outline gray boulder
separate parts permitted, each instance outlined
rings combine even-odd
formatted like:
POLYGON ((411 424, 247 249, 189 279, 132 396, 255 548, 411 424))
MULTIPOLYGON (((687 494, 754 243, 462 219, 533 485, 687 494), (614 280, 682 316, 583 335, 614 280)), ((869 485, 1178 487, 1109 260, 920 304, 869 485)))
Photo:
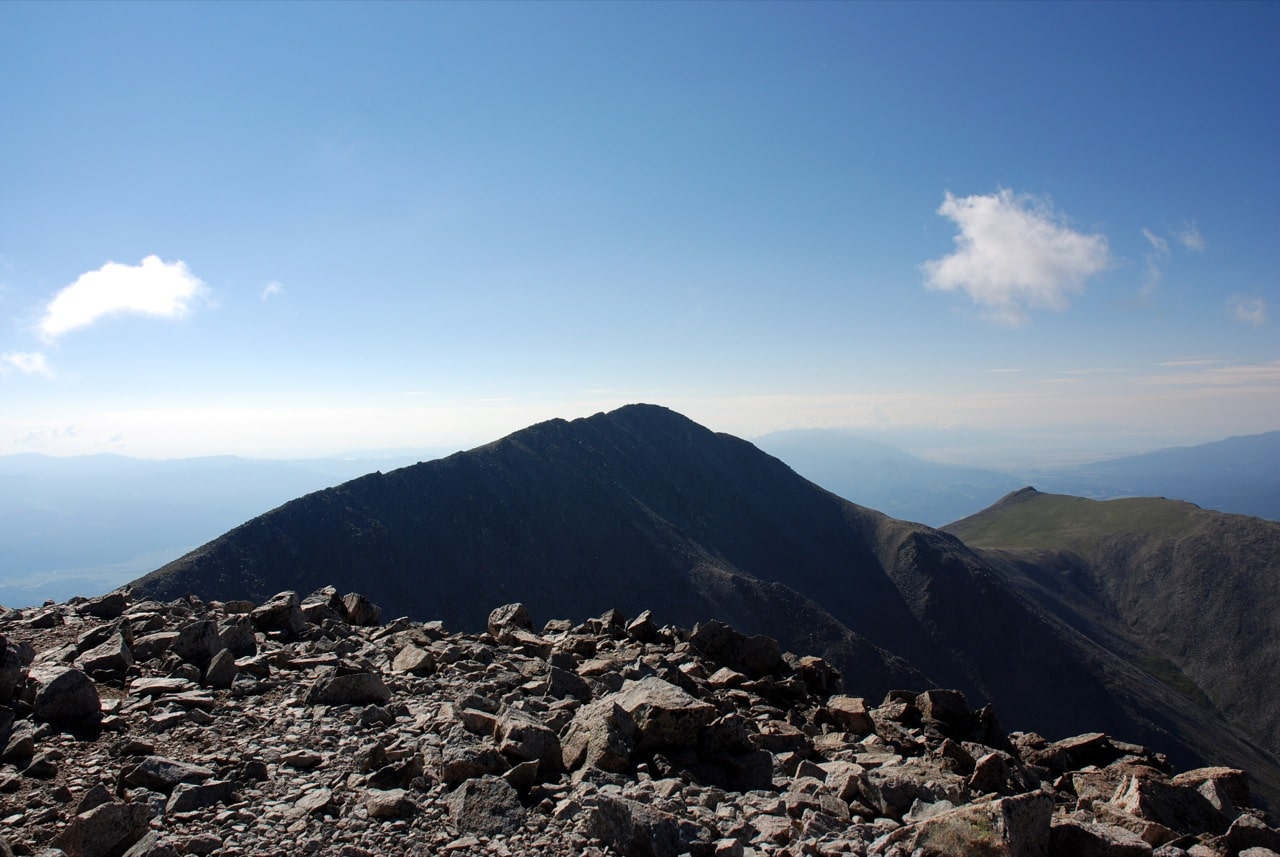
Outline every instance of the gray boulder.
POLYGON ((508 711, 498 722, 495 734, 499 751, 515 762, 536 762, 538 766, 538 777, 543 780, 551 779, 563 769, 561 743, 555 732, 541 723, 516 711, 508 711))
POLYGON ((139 763, 125 770, 122 776, 123 784, 144 787, 156 792, 171 793, 180 783, 195 784, 204 782, 214 777, 214 771, 210 768, 171 758, 153 755, 145 758, 139 763))
POLYGON ((148 829, 149 812, 144 804, 112 802, 101 805, 75 816, 67 826, 50 844, 60 849, 69 857, 104 857, 121 853, 145 834, 148 829))
POLYGON ((761 635, 748 636, 717 620, 711 620, 696 626, 689 639, 690 649, 715 664, 735 670, 754 678, 786 674, 789 670, 775 639, 761 635))
POLYGON ((210 619, 202 619, 188 623, 179 629, 178 635, 171 643, 170 650, 188 663, 202 669, 206 667, 215 655, 225 647, 220 635, 216 622, 210 619))
POLYGON ((23 682, 23 664, 18 648, 10 643, 7 638, 0 634, 0 704, 8 703, 18 692, 23 682))
POLYGON ((117 632, 103 643, 80 655, 77 659, 78 664, 87 673, 94 676, 113 677, 122 677, 134 661, 133 654, 123 635, 117 632))
POLYGON ((485 836, 513 833, 520 829, 524 819, 525 811, 514 788, 500 777, 486 776, 465 781, 446 797, 445 801, 454 824, 460 831, 485 836))
POLYGON ((288 640, 295 639, 302 633, 306 626, 306 619, 302 612, 297 592, 287 591, 277 594, 249 614, 257 629, 265 633, 276 633, 288 640))
POLYGON ((96 687, 92 680, 80 669, 55 666, 39 666, 31 669, 29 678, 35 689, 33 701, 33 713, 39 719, 51 721, 81 722, 98 720, 101 716, 101 701, 96 687))
POLYGON ((628 682, 622 690, 606 698, 630 715, 638 730, 638 749, 677 747, 682 748, 693 748, 697 746, 699 731, 717 718, 718 712, 714 705, 697 699, 681 688, 655 676, 649 676, 638 681, 628 682))
POLYGON ((353 592, 345 595, 342 600, 350 625, 365 627, 380 625, 381 609, 364 595, 353 592))
POLYGON ((578 710, 565 733, 561 743, 564 768, 574 770, 586 766, 614 772, 626 770, 638 739, 638 728, 633 717, 610 697, 583 706, 578 710))
POLYGON ((391 693, 378 673, 371 671, 362 671, 344 674, 338 674, 317 678, 308 689, 304 699, 307 704, 350 705, 382 704, 390 699, 391 693))

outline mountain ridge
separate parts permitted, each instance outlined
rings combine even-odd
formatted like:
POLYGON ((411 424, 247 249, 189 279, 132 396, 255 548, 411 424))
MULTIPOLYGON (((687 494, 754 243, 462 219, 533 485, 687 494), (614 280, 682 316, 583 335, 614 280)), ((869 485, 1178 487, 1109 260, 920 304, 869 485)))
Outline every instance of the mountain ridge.
POLYGON ((711 431, 663 407, 636 405, 578 420, 541 423, 470 451, 386 473, 375 473, 285 504, 135 582, 139 596, 266 599, 281 589, 308 590, 341 580, 411 617, 442 619, 452 627, 474 628, 495 601, 520 600, 542 615, 593 614, 615 606, 627 613, 649 608, 684 626, 715 617, 746 631, 774 636, 788 649, 816 652, 863 679, 874 694, 925 676, 935 685, 960 688, 977 701, 993 700, 1014 725, 1060 735, 1099 728, 1191 759, 1225 755, 1279 783, 1277 762, 1218 720, 1019 593, 993 564, 951 535, 857 506, 803 479, 746 441, 711 431))
POLYGON ((1190 697, 1209 702, 1274 751, 1280 744, 1280 699, 1256 689, 1280 683, 1280 563, 1274 549, 1280 542, 1280 524, 1262 519, 1207 510, 1190 503, 1160 498, 1128 498, 1100 501, 1023 489, 1009 495, 985 511, 944 528, 977 549, 1028 598, 1078 629, 1092 629, 1092 638, 1108 637, 1112 650, 1143 661, 1190 697))

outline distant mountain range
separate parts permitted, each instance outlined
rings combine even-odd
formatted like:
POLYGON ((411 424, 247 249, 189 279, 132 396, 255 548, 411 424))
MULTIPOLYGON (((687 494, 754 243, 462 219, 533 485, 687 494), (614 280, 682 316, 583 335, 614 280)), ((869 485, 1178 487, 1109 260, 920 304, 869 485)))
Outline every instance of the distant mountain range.
POLYGON ((801 475, 854 502, 874 508, 898 518, 940 526, 975 513, 1011 491, 1029 484, 1048 492, 1072 494, 1094 499, 1151 496, 1185 500, 1214 510, 1280 520, 1280 431, 1066 467, 1007 471, 957 466, 926 460, 852 430, 814 429, 778 432, 754 439, 755 445, 787 462, 801 475))
POLYGON ((886 516, 831 494, 745 441, 710 431, 667 409, 638 404, 586 419, 542 423, 475 450, 362 478, 299 498, 242 525, 135 582, 136 597, 266 598, 280 590, 308 591, 330 583, 362 592, 395 612, 465 630, 480 629, 492 604, 521 600, 539 620, 650 608, 665 621, 688 627, 710 618, 778 638, 787 649, 824 654, 868 696, 902 686, 938 685, 963 689, 974 702, 993 701, 1009 728, 1037 730, 1053 738, 1097 729, 1168 752, 1183 766, 1211 759, 1248 769, 1265 795, 1280 795, 1280 768, 1273 731, 1274 675, 1253 659, 1231 661, 1256 643, 1263 659, 1272 656, 1260 637, 1275 639, 1276 561, 1280 548, 1280 526, 1251 518, 1148 503, 1151 514, 1114 516, 1112 503, 1059 512, 1037 492, 1016 494, 955 528, 980 548, 970 548, 958 536, 886 516), (1219 599, 1201 591, 1218 565, 1230 584, 1219 599), (1214 682, 1201 669, 1213 658, 1235 678, 1214 682), (1193 559, 1152 566, 1143 557, 1179 555, 1194 548, 1193 559), (1204 622, 1185 612, 1198 602, 1214 605, 1204 622), (1102 579, 1113 567, 1127 570, 1120 585, 1102 579))

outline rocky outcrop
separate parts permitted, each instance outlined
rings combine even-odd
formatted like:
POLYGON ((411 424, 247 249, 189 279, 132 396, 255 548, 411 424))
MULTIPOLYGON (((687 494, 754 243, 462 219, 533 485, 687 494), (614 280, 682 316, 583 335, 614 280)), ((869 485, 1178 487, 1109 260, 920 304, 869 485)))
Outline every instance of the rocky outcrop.
POLYGON ((1280 849, 1280 833, 1252 803, 1245 773, 1221 766, 1174 773, 1164 756, 1097 732, 1051 740, 1031 733, 1005 734, 989 706, 972 711, 964 694, 948 689, 897 690, 870 700, 822 659, 783 653, 774 641, 708 621, 691 630, 659 625, 653 613, 629 619, 614 611, 586 621, 552 620, 539 627, 519 603, 494 610, 486 634, 452 633, 438 622, 382 621, 368 598, 327 588, 305 597, 283 592, 265 603, 131 600, 125 592, 92 601, 7 612, 0 622, 0 786, 5 814, 0 853, 109 857, 436 854, 475 855, 805 855, 1103 857, 1266 857, 1280 849))

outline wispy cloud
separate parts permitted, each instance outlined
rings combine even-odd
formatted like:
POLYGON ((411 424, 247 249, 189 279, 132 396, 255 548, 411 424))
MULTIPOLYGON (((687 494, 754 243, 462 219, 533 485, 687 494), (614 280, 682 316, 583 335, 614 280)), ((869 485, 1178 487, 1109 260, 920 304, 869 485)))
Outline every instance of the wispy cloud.
POLYGON ((1267 319, 1267 304, 1264 298, 1257 296, 1234 295, 1228 302, 1228 310, 1236 321, 1256 326, 1264 324, 1267 319))
POLYGON ((1155 365, 1162 367, 1177 367, 1206 366, 1217 365, 1226 362, 1221 359, 1216 358, 1186 357, 1157 362, 1155 365))
POLYGON ((1075 368, 1062 370, 1061 374, 1065 376, 1078 376, 1091 375, 1114 374, 1127 372, 1131 370, 1115 367, 1093 367, 1091 368, 1075 368))
POLYGON ((48 305, 37 329, 46 340, 51 341, 68 332, 89 326, 106 317, 121 315, 138 315, 166 319, 182 319, 189 315, 195 302, 207 293, 204 283, 192 274, 183 261, 167 263, 155 255, 145 257, 137 267, 110 261, 98 269, 81 275, 75 282, 61 290, 48 305))
POLYGON ((1200 387, 1204 388, 1227 387, 1243 392, 1250 391, 1267 391, 1280 392, 1280 360, 1262 363, 1225 363, 1209 366, 1195 367, 1191 366, 1175 367, 1181 370, 1157 375, 1147 376, 1139 380, 1149 384, 1176 387, 1200 387))
POLYGON ((1013 325, 1027 322, 1030 309, 1064 310, 1071 295, 1082 292, 1086 281, 1112 264, 1106 236, 1085 234, 1072 230, 1046 201, 1027 195, 1017 195, 1003 188, 994 194, 957 197, 948 192, 936 213, 953 221, 958 230, 955 253, 922 264, 927 288, 944 291, 962 291, 994 318, 1013 325))
MULTIPOLYGON (((1138 301, 1144 305, 1150 305, 1154 303, 1171 247, 1169 239, 1146 228, 1140 231, 1151 247, 1145 258, 1145 276, 1143 284, 1138 293, 1138 301)), ((1194 252, 1204 252, 1206 243, 1197 226, 1191 222, 1178 229, 1165 229, 1170 236, 1185 249, 1194 252)))
POLYGON ((52 378, 54 374, 43 353, 35 352, 9 352, 0 355, 0 370, 6 371, 15 371, 29 375, 37 375, 52 378))
POLYGON ((1164 238, 1155 234, 1148 229, 1143 228, 1141 232, 1156 252, 1162 254, 1167 254, 1169 251, 1168 241, 1164 238))
POLYGON ((260 293, 260 300, 265 301, 284 292, 284 285, 277 281, 271 281, 264 285, 260 293))
POLYGON ((1173 233, 1181 245, 1188 250, 1195 252, 1203 252, 1206 248, 1206 242, 1196 223, 1190 222, 1173 233))

